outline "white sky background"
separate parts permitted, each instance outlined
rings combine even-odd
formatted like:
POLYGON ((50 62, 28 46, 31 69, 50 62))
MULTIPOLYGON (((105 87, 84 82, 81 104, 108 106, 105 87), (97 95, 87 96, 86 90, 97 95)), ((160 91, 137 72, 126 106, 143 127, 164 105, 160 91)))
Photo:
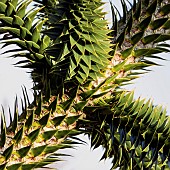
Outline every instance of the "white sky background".
MULTIPOLYGON (((15 58, 7 58, 6 55, 1 54, 6 50, 10 50, 13 48, 17 48, 14 46, 4 47, 6 48, 2 50, 1 47, 3 45, 0 45, 0 105, 2 105, 5 109, 6 112, 8 109, 8 105, 13 110, 15 98, 17 94, 18 102, 23 96, 21 87, 24 85, 27 89, 28 93, 30 97, 30 102, 33 98, 32 97, 32 90, 31 92, 32 85, 32 81, 29 74, 25 73, 30 70, 26 69, 24 69, 16 67, 12 64, 15 64, 19 60, 15 58)), ((19 108, 20 110, 22 109, 20 108, 19 108)), ((1 107, 0 109, 1 111, 1 107)))
MULTIPOLYGON (((152 67, 153 71, 149 73, 142 76, 138 79, 134 81, 136 83, 128 87, 130 89, 135 89, 135 96, 141 96, 148 99, 152 98, 155 104, 162 104, 167 107, 167 110, 170 114, 170 61, 160 61, 159 59, 158 63, 165 66, 159 67, 152 67)), ((22 96, 21 86, 24 85, 26 86, 31 97, 31 93, 32 81, 29 74, 27 74, 25 70, 20 68, 16 68, 12 65, 18 60, 6 58, 4 55, 1 55, 3 51, 0 48, 0 103, 4 106, 6 111, 8 104, 11 108, 13 106, 16 93, 19 98, 22 96)), ((89 145, 85 146, 81 146, 75 150, 70 150, 65 151, 72 155, 72 157, 63 162, 53 166, 58 168, 60 170, 109 170, 111 166, 110 160, 104 161, 99 162, 102 154, 102 149, 97 149, 93 151, 91 150, 89 145)), ((165 54, 161 56, 169 60, 170 60, 170 54, 165 54)), ((120 2, 119 0, 114 0, 116 5, 118 6, 120 2)), ((106 11, 110 11, 108 7, 105 7, 106 11)), ((108 14, 106 18, 111 18, 108 14)), ((86 142, 89 139, 85 138, 86 142)), ((103 0, 107 2, 109 0, 103 0)), ((10 48, 8 46, 7 50, 10 48)))

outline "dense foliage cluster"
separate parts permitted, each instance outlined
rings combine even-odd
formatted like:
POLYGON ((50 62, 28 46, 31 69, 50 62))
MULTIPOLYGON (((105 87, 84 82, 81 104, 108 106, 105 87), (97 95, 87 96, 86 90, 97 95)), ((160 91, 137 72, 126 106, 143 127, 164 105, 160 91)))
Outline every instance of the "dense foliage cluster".
POLYGON ((27 170, 44 166, 57 161, 62 154, 56 152, 60 149, 73 147, 75 144, 83 142, 76 136, 83 133, 89 135, 93 147, 96 148, 102 145, 105 150, 104 154, 101 159, 113 158, 113 169, 117 168, 133 170, 146 169, 169 169, 170 159, 170 118, 166 115, 166 111, 159 106, 154 106, 152 102, 139 99, 134 100, 133 92, 126 92, 122 85, 128 84, 132 80, 139 77, 147 67, 158 64, 152 61, 152 58, 163 59, 158 55, 163 52, 169 52, 170 45, 164 41, 170 40, 170 13, 169 15, 170 3, 166 0, 133 0, 133 4, 126 0, 121 0, 123 15, 121 16, 116 6, 110 1, 110 5, 112 12, 112 27, 109 29, 102 7, 103 4, 101 0, 22 0, 0 0, 0 33, 3 37, 0 41, 4 47, 14 44, 18 46, 18 48, 6 51, 5 54, 14 57, 21 57, 25 59, 20 61, 16 64, 23 68, 29 68, 33 79, 34 101, 30 102, 25 88, 23 88, 22 114, 18 113, 18 104, 16 99, 13 117, 10 112, 10 124, 8 128, 6 124, 5 112, 1 113, 0 156, 0 170, 16 170, 18 169, 27 170))

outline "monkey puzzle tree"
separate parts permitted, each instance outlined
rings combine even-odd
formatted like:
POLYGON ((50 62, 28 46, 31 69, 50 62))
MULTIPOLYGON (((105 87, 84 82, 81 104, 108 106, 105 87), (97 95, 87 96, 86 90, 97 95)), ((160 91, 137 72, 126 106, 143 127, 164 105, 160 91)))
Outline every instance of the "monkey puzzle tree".
POLYGON ((101 0, 64 0, 48 1, 34 0, 34 7, 28 11, 28 7, 33 1, 1 0, 0 5, 0 31, 3 36, 1 42, 4 43, 3 47, 13 44, 17 45, 19 49, 14 49, 4 52, 7 53, 11 52, 15 53, 10 57, 22 57, 25 59, 16 63, 21 67, 30 68, 31 76, 34 83, 33 87, 34 91, 34 101, 30 103, 25 89, 23 88, 24 99, 22 106, 22 114, 20 115, 17 108, 17 99, 15 103, 14 118, 10 115, 11 124, 7 128, 4 113, 1 114, 0 169, 10 169, 8 170, 20 169, 27 170, 35 168, 42 167, 58 160, 60 154, 56 152, 59 149, 73 147, 75 143, 79 143, 83 142, 76 136, 82 133, 90 135, 91 143, 95 148, 101 145, 106 149, 102 159, 109 157, 113 159, 113 169, 118 167, 121 169, 168 169, 170 158, 170 120, 165 111, 160 106, 155 106, 149 101, 138 99, 134 101, 133 92, 127 92, 121 87, 139 76, 146 67, 157 64, 147 58, 157 58, 161 59, 157 54, 164 52, 169 52, 169 45, 163 42, 170 39, 169 28, 169 13, 170 5, 167 0, 134 0, 132 4, 129 1, 121 0, 123 11, 123 16, 118 20, 117 13, 120 13, 115 6, 111 3, 113 22, 112 28, 108 29, 108 24, 105 19, 105 14, 102 9, 103 4, 101 0), (131 9, 126 8, 129 2, 131 9))

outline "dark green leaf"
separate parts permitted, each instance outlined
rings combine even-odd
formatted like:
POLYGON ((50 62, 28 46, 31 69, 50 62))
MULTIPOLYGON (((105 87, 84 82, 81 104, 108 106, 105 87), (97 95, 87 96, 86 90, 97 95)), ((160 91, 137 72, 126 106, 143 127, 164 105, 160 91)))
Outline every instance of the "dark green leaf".
POLYGON ((40 123, 41 127, 43 127, 47 125, 50 114, 49 112, 48 114, 47 114, 44 116, 39 120, 39 125, 40 123))
POLYGON ((6 142, 6 129, 7 131, 6 126, 6 122, 5 118, 6 120, 5 116, 4 109, 2 106, 2 112, 0 113, 1 115, 0 119, 1 117, 1 128, 0 141, 0 147, 4 147, 4 146, 6 142))
POLYGON ((86 105, 88 101, 82 101, 78 103, 73 106, 76 110, 76 111, 80 111, 83 110, 83 109, 86 105))
POLYGON ((51 131, 47 131, 42 134, 42 136, 45 141, 48 140, 54 136, 54 134, 58 131, 56 130, 49 130, 51 131))
POLYGON ((17 151, 18 155, 19 153, 20 158, 24 158, 28 153, 31 147, 31 144, 30 146, 24 147, 18 150, 17 151))
POLYGON ((168 19, 169 18, 159 18, 161 19, 154 20, 150 25, 151 29, 154 30, 155 30, 161 27, 165 24, 168 19))
POLYGON ((21 169, 24 170, 32 170, 34 167, 35 169, 35 167, 37 163, 33 164, 33 163, 29 164, 26 164, 22 165, 21 169))
POLYGON ((164 16, 169 14, 170 10, 169 11, 170 7, 170 4, 167 4, 165 5, 161 8, 159 12, 162 14, 160 15, 164 15, 164 16))
POLYGON ((170 29, 170 20, 169 20, 162 26, 163 28, 164 29, 167 30, 165 29, 170 29))
POLYGON ((7 163, 2 164, 0 166, 0 170, 5 170, 6 168, 7 163))
POLYGON ((17 96, 15 100, 14 111, 14 118, 12 126, 12 132, 16 133, 15 132, 18 124, 18 107, 17 96))
POLYGON ((52 110, 52 113, 56 111, 57 101, 58 101, 58 97, 57 97, 54 99, 55 100, 51 102, 49 108, 49 110, 52 110))
POLYGON ((45 149, 47 145, 42 145, 44 146, 39 146, 32 149, 31 150, 32 153, 34 157, 36 157, 40 155, 45 149))
POLYGON ((59 139, 66 137, 70 132, 72 130, 59 130, 61 131, 57 131, 55 135, 56 138, 59 139))
POLYGON ((70 116, 65 119, 65 122, 69 125, 73 124, 74 123, 79 119, 80 115, 75 115, 77 116, 70 116))
POLYGON ((31 125, 32 126, 34 118, 34 111, 32 111, 31 115, 29 117, 26 121, 25 126, 26 128, 30 129, 31 125))
POLYGON ((134 19, 138 20, 140 16, 141 13, 141 9, 142 3, 140 0, 137 6, 136 3, 136 1, 136 0, 132 2, 135 2, 134 5, 135 12, 134 15, 134 19), (136 9, 136 7, 137 7, 137 8, 136 9))
POLYGON ((61 106, 63 109, 63 110, 67 111, 73 102, 74 100, 74 98, 70 98, 72 99, 69 99, 62 103, 61 106))
POLYGON ((52 121, 55 126, 59 126, 65 118, 67 116, 65 115, 63 116, 58 116, 52 119, 52 121))
POLYGON ((154 0, 150 6, 148 7, 146 11, 148 15, 152 15, 155 11, 157 7, 157 0, 154 0))
POLYGON ((18 131, 14 137, 14 139, 17 145, 21 140, 23 135, 24 127, 23 125, 22 128, 18 131))
POLYGON ((116 65, 112 68, 112 71, 117 72, 121 70, 122 70, 123 66, 125 65, 126 61, 124 59, 124 61, 116 65))
POLYGON ((23 163, 16 163, 18 164, 14 164, 12 165, 7 167, 7 170, 17 170, 21 167, 23 163))
POLYGON ((124 42, 126 33, 126 28, 119 36, 117 39, 117 42, 119 46, 120 48, 123 42, 124 42))
POLYGON ((40 130, 41 129, 37 129, 33 131, 28 135, 28 138, 32 141, 30 142, 34 142, 37 138, 39 134, 40 130))
POLYGON ((37 115, 41 115, 40 114, 42 110, 42 96, 40 96, 38 103, 38 105, 35 111, 36 116, 37 115))
POLYGON ((148 24, 149 25, 152 18, 152 16, 150 16, 146 18, 139 24, 139 28, 142 30, 140 31, 143 31, 148 28, 148 24))
POLYGON ((143 36, 144 32, 142 31, 140 32, 139 32, 132 37, 131 39, 132 45, 134 45, 138 43, 141 39, 143 36))
POLYGON ((154 43, 154 41, 161 35, 159 34, 153 34, 151 35, 145 36, 142 40, 143 43, 145 44, 154 43))
POLYGON ((44 166, 61 160, 57 159, 59 158, 53 158, 49 157, 51 158, 47 158, 39 162, 37 162, 35 168, 39 168, 44 167, 44 166))
POLYGON ((156 43, 165 41, 170 40, 170 35, 168 34, 163 34, 158 37, 160 38, 157 38, 155 42, 156 42, 156 43))
POLYGON ((125 50, 121 53, 123 58, 124 59, 125 59, 129 56, 130 56, 134 48, 135 47, 131 47, 125 50))
MULTIPOLYGON (((56 144, 58 145, 48 146, 46 147, 44 151, 44 153, 48 154, 49 153, 53 153, 58 150, 61 149, 68 148, 68 146, 60 144, 56 144)), ((71 146, 70 147, 71 149, 71 146)))
POLYGON ((4 156, 7 161, 10 157, 13 151, 14 144, 13 144, 7 148, 3 153, 2 155, 4 156))

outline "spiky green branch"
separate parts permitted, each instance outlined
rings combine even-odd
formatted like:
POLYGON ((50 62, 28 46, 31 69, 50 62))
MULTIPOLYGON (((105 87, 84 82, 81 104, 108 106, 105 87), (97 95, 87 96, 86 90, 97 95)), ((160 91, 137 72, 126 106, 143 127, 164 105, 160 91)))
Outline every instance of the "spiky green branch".
POLYGON ((122 19, 118 21, 113 10, 113 31, 108 30, 107 23, 103 18, 105 14, 101 9, 102 5, 101 0, 74 0, 44 1, 35 1, 44 6, 39 6, 33 11, 26 12, 27 6, 32 1, 22 1, 18 4, 18 0, 7 1, 7 0, 0 1, 0 18, 1 24, 0 31, 5 35, 3 39, 8 38, 2 42, 6 45, 15 44, 19 46, 22 53, 19 54, 17 49, 12 50, 14 57, 22 56, 26 57, 26 61, 17 63, 31 69, 31 73, 34 83, 34 89, 39 92, 37 99, 31 107, 26 104, 22 116, 18 116, 17 106, 15 108, 14 119, 8 129, 6 126, 5 117, 3 112, 1 122, 1 155, 0 160, 1 162, 0 169, 30 169, 43 166, 57 160, 49 157, 49 154, 53 153, 60 148, 70 147, 72 142, 66 140, 68 136, 80 133, 80 128, 85 128, 84 133, 88 133, 91 137, 93 146, 96 147, 102 145, 106 150, 103 158, 112 157, 114 162, 113 168, 118 167, 126 169, 146 169, 159 168, 164 169, 168 166, 169 152, 169 118, 161 108, 153 106, 149 101, 145 103, 142 99, 134 101, 132 93, 126 94, 120 87, 136 77, 137 71, 145 68, 156 63, 143 59, 143 57, 152 57, 159 58, 152 55, 163 52, 168 52, 169 45, 156 44, 170 39, 169 32, 169 13, 168 9, 169 5, 162 0, 144 0, 134 1, 132 5, 132 9, 128 12, 125 0, 121 0, 124 11, 122 19), (34 25, 35 17, 40 18, 34 25), (120 32, 116 27, 120 27, 120 32), (148 46, 150 43, 152 47, 148 46))

